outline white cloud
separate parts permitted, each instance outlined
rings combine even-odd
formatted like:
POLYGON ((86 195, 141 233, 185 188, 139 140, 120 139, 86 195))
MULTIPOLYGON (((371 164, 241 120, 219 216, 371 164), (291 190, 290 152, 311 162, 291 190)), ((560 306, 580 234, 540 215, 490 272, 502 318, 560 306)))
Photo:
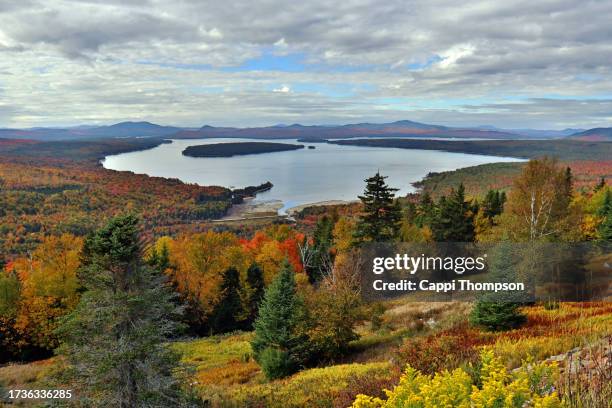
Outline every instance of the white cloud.
POLYGON ((291 92, 291 91, 290 87, 286 85, 283 85, 279 88, 277 88, 273 89, 273 92, 278 93, 287 93, 291 92))
POLYGON ((469 56, 473 54, 477 49, 471 44, 458 44, 445 51, 440 53, 442 60, 438 64, 440 67, 445 69, 451 67, 457 63, 461 58, 469 56))

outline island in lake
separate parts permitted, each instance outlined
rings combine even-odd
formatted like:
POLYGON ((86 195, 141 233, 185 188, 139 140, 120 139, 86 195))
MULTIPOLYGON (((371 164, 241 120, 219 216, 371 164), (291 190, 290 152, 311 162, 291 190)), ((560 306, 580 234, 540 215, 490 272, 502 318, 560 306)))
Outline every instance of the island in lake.
POLYGON ((182 151, 182 155, 193 157, 230 157, 240 155, 245 155, 296 150, 304 148, 304 145, 264 142, 236 142, 232 143, 225 143, 209 144, 189 146, 182 151))

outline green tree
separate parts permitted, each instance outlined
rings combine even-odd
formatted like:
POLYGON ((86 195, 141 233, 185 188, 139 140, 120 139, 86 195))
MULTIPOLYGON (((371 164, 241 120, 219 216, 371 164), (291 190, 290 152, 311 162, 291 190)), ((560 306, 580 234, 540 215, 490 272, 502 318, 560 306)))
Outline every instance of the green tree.
MULTIPOLYGON (((476 303, 470 315, 470 322, 475 325, 480 326, 492 331, 508 330, 519 326, 526 321, 526 317, 520 310, 520 303, 526 300, 523 295, 510 292, 502 292, 486 293, 481 296, 476 303)), ((497 247, 492 257, 491 264, 490 277, 491 281, 498 282, 512 282, 517 280, 517 256, 522 257, 515 250, 509 242, 503 242, 497 247)))
POLYGON ((434 202, 429 193, 426 191, 421 195, 418 206, 416 210, 416 214, 414 222, 417 226, 421 228, 424 226, 431 226, 432 221, 435 215, 436 207, 434 202))
POLYGON ((166 242, 162 242, 161 247, 158 252, 155 246, 151 249, 151 253, 147 261, 149 265, 154 267, 163 274, 170 266, 169 251, 168 246, 166 242))
POLYGON ((599 179, 601 180, 595 185, 594 190, 595 193, 599 191, 605 187, 606 186, 606 182, 604 177, 603 176, 599 179))
POLYGON ((243 289, 244 297, 245 323, 246 327, 250 329, 254 322, 258 314, 259 308, 264 296, 265 290, 264 276, 262 270, 257 263, 252 263, 247 270, 246 279, 246 284, 243 289))
POLYGON ((14 317, 17 311, 20 297, 20 289, 21 289, 19 280, 14 270, 8 271, 0 270, 0 317, 14 317))
POLYGON ((85 243, 82 257, 83 263, 80 275, 85 292, 75 310, 64 318, 58 332, 63 342, 59 350, 69 364, 66 371, 83 406, 152 407, 181 406, 185 405, 175 372, 179 364, 179 356, 167 347, 167 340, 175 334, 178 327, 175 322, 181 311, 173 302, 173 296, 163 275, 145 263, 142 256, 142 245, 138 235, 138 218, 128 215, 114 218, 88 238, 85 243))
POLYGON ((333 257, 330 251, 331 251, 333 244, 333 238, 334 220, 326 215, 325 215, 318 220, 313 236, 312 253, 309 262, 305 265, 305 269, 311 283, 319 282, 323 276, 327 273, 330 267, 333 263, 333 257))
POLYGON ((240 279, 238 270, 234 267, 229 267, 223 274, 221 286, 220 285, 221 296, 212 313, 210 325, 213 332, 226 332, 238 329, 239 325, 238 323, 239 319, 242 314, 242 306, 240 296, 240 279))
POLYGON ((382 242, 386 242, 394 240, 398 234, 402 217, 401 210, 398 203, 394 201, 394 193, 397 189, 389 187, 385 181, 386 177, 377 172, 374 176, 366 179, 366 187, 363 195, 358 197, 363 202, 364 209, 364 213, 358 220, 355 238, 361 242, 367 241, 382 242))
POLYGON ((598 212, 599 217, 600 216, 604 218, 598 227, 598 232, 600 240, 608 241, 612 241, 612 194, 609 188, 606 192, 604 200, 598 212))
POLYGON ((267 378, 272 379, 284 377, 297 371, 304 361, 303 353, 305 337, 299 332, 304 316, 304 307, 302 299, 298 297, 294 273, 289 263, 285 261, 280 272, 265 292, 264 299, 259 309, 259 315, 254 325, 255 329, 255 336, 251 344, 255 359, 260 365, 267 378))
POLYGON ((489 218, 499 215, 503 212, 503 207, 506 200, 506 196, 505 192, 497 190, 489 190, 486 195, 481 205, 485 216, 489 218))
POLYGON ((470 203, 465 200, 465 190, 463 184, 460 184, 456 191, 453 189, 448 197, 441 197, 438 206, 438 211, 431 225, 434 240, 440 242, 470 242, 474 240, 474 214, 470 203))

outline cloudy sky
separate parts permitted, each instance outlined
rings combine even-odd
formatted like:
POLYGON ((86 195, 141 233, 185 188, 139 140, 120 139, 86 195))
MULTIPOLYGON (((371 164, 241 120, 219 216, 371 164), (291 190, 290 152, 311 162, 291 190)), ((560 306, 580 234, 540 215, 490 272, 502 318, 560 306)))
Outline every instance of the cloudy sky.
POLYGON ((246 126, 282 123, 325 124, 406 119, 449 125, 492 125, 510 128, 552 128, 612 126, 612 1, 564 0, 493 1, 377 0, 306 0, 294 2, 271 0, 155 0, 145 1, 125 0, 73 1, 51 0, 0 0, 0 127, 57 126, 139 120, 184 126, 219 125, 246 126))

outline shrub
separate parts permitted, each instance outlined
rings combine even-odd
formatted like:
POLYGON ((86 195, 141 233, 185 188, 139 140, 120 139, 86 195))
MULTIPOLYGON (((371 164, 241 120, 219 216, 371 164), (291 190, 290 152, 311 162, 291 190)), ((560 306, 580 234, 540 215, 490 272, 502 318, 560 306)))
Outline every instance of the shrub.
POLYGON ((518 327, 526 321, 526 316, 520 310, 519 305, 515 303, 505 302, 478 301, 475 306, 470 316, 470 322, 475 325, 480 326, 492 331, 499 331, 512 329, 518 327))
POLYGON ((444 369, 453 369, 469 363, 476 363, 478 359, 478 352, 476 347, 483 344, 485 341, 476 330, 459 328, 423 337, 416 337, 407 339, 396 351, 395 356, 398 364, 402 367, 408 365, 426 374, 431 374, 444 369))
POLYGON ((562 406, 561 401, 553 390, 552 385, 554 367, 547 366, 543 364, 525 364, 521 370, 513 374, 508 372, 500 359, 496 357, 490 349, 484 349, 481 355, 481 366, 479 372, 481 385, 477 385, 472 377, 459 367, 451 372, 445 370, 432 376, 426 375, 408 365, 398 385, 391 390, 385 390, 387 400, 362 394, 357 396, 352 406, 354 408, 383 408, 406 407, 413 408, 456 407, 521 407, 528 406, 553 408, 562 406))

